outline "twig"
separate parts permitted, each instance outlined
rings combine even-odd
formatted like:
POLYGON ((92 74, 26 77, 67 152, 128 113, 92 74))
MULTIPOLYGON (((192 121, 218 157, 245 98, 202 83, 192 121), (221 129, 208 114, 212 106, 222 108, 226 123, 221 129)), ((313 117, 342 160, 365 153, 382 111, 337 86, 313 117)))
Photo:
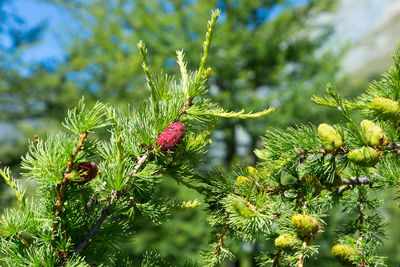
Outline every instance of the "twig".
POLYGON ((338 190, 339 195, 342 196, 344 192, 348 190, 351 190, 355 187, 352 185, 348 185, 344 187, 343 187, 338 190))
POLYGON ((278 185, 280 186, 272 187, 268 187, 270 186, 264 187, 267 194, 272 195, 277 195, 287 190, 292 188, 292 186, 290 185, 278 185))
POLYGON ((107 197, 101 198, 96 201, 96 203, 101 203, 107 201, 111 199, 111 196, 107 197))
POLYGON ((256 207, 246 198, 243 197, 239 195, 236 195, 242 198, 246 203, 251 210, 255 213, 258 213, 258 211, 256 207))
POLYGON ((218 9, 214 11, 213 11, 211 20, 209 20, 208 24, 208 28, 206 34, 206 38, 203 44, 203 54, 201 59, 201 63, 197 73, 196 80, 199 81, 200 81, 205 65, 208 55, 209 48, 211 43, 211 38, 213 29, 215 25, 217 19, 220 14, 221 11, 218 9))
MULTIPOLYGON (((83 144, 87 138, 88 134, 88 132, 83 133, 85 134, 80 135, 79 141, 77 146, 75 150, 71 156, 66 168, 63 179, 62 180, 56 187, 56 198, 55 207, 56 205, 55 218, 56 218, 53 224, 52 231, 53 235, 56 230, 61 220, 56 219, 59 218, 57 217, 62 218, 64 217, 63 208, 63 200, 64 196, 66 193, 66 189, 69 178, 73 167, 74 161, 77 155, 82 148, 83 144)), ((66 227, 65 223, 62 228, 63 228, 64 234, 64 238, 67 238, 66 227)), ((63 257, 67 257, 66 253, 62 253, 63 257)), ((55 239, 55 237, 53 237, 53 242, 55 239)))
POLYGON ((300 180, 297 180, 297 181, 291 184, 285 185, 279 185, 275 187, 264 186, 265 192, 270 195, 276 195, 280 194, 285 191, 293 188, 297 188, 299 186, 300 182, 300 180))
POLYGON ((128 175, 128 177, 132 177, 135 176, 140 168, 148 158, 150 155, 152 151, 152 150, 149 149, 139 158, 137 163, 135 167, 128 175))
POLYGON ((125 199, 124 197, 124 200, 132 204, 133 207, 134 205, 134 207, 138 205, 136 204, 138 204, 134 198, 130 198, 126 197, 125 199))
POLYGON ((26 248, 29 248, 30 245, 29 244, 23 237, 21 233, 22 232, 17 232, 16 234, 19 239, 23 242, 26 248))
POLYGON ((278 266, 280 257, 282 252, 282 249, 279 249, 277 253, 275 258, 272 263, 272 267, 278 266))
POLYGON ((119 191, 114 190, 113 189, 111 194, 112 196, 110 202, 108 203, 107 204, 94 224, 88 232, 85 237, 81 242, 75 249, 74 251, 74 255, 76 255, 82 252, 84 248, 88 245, 91 240, 92 237, 99 231, 100 227, 104 221, 111 213, 111 209, 118 200, 120 196, 119 191))
POLYGON ((339 195, 342 195, 345 191, 353 189, 355 185, 358 185, 363 186, 369 184, 370 180, 370 176, 368 173, 367 175, 360 177, 354 177, 347 179, 341 179, 343 185, 344 184, 348 186, 344 187, 343 187, 338 190, 339 195))
POLYGON ((192 104, 193 99, 189 97, 186 100, 186 101, 184 105, 180 111, 177 117, 174 121, 178 121, 181 116, 186 113, 187 110, 192 104))
MULTIPOLYGON (((74 255, 77 255, 82 252, 99 230, 102 224, 105 220, 111 213, 112 209, 119 199, 124 192, 124 190, 117 191, 113 189, 111 193, 111 198, 104 208, 96 221, 89 230, 84 238, 80 243, 74 250, 74 255)), ((150 155, 152 151, 148 149, 139 159, 135 167, 129 174, 130 177, 135 176, 139 169, 143 165, 150 155)))
POLYGON ((307 209, 307 202, 304 198, 304 196, 302 196, 302 212, 305 213, 306 213, 307 209))
POLYGON ((67 168, 65 172, 66 175, 70 173, 73 166, 73 165, 75 158, 79 152, 82 148, 82 146, 84 142, 87 138, 88 134, 88 132, 83 133, 85 134, 80 135, 80 139, 78 145, 75 150, 73 154, 71 156, 70 160, 67 165, 67 168))
POLYGON ((223 244, 224 238, 226 234, 228 228, 229 227, 225 226, 222 231, 221 231, 219 240, 218 241, 218 246, 216 250, 214 252, 215 255, 219 255, 221 252, 223 248, 223 244))
POLYGON ((370 175, 368 173, 367 175, 360 177, 354 177, 347 179, 341 179, 343 184, 363 185, 369 184, 370 179, 370 175))
POLYGON ((360 223, 359 228, 358 227, 360 238, 359 236, 360 241, 362 240, 363 236, 362 228, 364 221, 365 217, 364 208, 364 200, 362 196, 360 198, 360 204, 359 209, 360 213, 359 220, 360 223))
MULTIPOLYGON (((304 261, 304 255, 302 252, 298 257, 299 261, 298 263, 298 267, 303 267, 304 261)), ((304 238, 303 243, 302 241, 302 245, 303 249, 306 249, 308 244, 308 240, 309 240, 308 238, 304 238)))
POLYGON ((386 146, 386 150, 390 150, 398 154, 400 153, 400 144, 394 143, 390 143, 390 144, 386 146))
MULTIPOLYGON (((364 196, 361 194, 359 198, 360 203, 359 207, 360 215, 358 219, 360 224, 359 225, 358 229, 359 233, 359 237, 357 241, 360 245, 363 239, 363 225, 365 217, 364 204, 364 196)), ((365 260, 361 260, 360 265, 360 267, 365 267, 366 265, 366 264, 365 260)))
POLYGON ((88 201, 85 206, 86 206, 86 209, 89 209, 95 201, 97 204, 97 200, 95 196, 96 195, 90 195, 88 201))

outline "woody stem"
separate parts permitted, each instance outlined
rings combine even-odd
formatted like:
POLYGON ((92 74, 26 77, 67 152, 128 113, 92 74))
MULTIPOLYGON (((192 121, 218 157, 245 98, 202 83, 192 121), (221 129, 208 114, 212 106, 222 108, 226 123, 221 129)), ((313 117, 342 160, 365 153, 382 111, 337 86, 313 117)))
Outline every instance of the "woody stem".
MULTIPOLYGON (((363 239, 363 226, 365 217, 364 204, 364 196, 361 194, 360 193, 359 202, 360 202, 359 209, 360 214, 358 219, 359 221, 359 225, 358 229, 359 233, 359 237, 357 241, 360 245, 363 239)), ((365 259, 360 262, 360 267, 365 267, 366 265, 365 259)))
MULTIPOLYGON (((64 196, 66 193, 66 189, 68 181, 70 177, 70 173, 73 167, 73 164, 76 157, 79 152, 81 151, 83 144, 87 138, 88 134, 88 132, 83 133, 85 134, 80 135, 78 144, 76 148, 72 154, 71 154, 69 162, 67 164, 66 170, 65 170, 63 179, 61 181, 56 187, 56 200, 55 204, 56 208, 55 215, 55 221, 53 225, 52 232, 53 233, 55 232, 61 220, 64 216, 63 209, 63 200, 64 196)), ((65 223, 63 226, 64 236, 64 238, 67 238, 66 227, 65 223)), ((56 237, 53 237, 53 241, 54 239, 56 237)))
POLYGON ((21 232, 18 232, 16 233, 18 238, 23 242, 26 248, 29 248, 30 245, 29 244, 22 236, 21 232))
MULTIPOLYGON (((298 257, 299 261, 298 263, 298 267, 303 267, 304 261, 304 255, 302 252, 298 257)), ((302 246, 303 250, 307 248, 308 242, 308 238, 304 238, 302 244, 302 246)))
POLYGON ((218 245, 217 249, 214 252, 215 255, 219 255, 221 252, 223 248, 223 243, 225 235, 227 231, 227 226, 225 226, 220 234, 220 237, 218 241, 218 245))
POLYGON ((272 267, 278 266, 280 257, 282 252, 282 251, 280 248, 279 251, 277 253, 275 258, 272 263, 272 267))

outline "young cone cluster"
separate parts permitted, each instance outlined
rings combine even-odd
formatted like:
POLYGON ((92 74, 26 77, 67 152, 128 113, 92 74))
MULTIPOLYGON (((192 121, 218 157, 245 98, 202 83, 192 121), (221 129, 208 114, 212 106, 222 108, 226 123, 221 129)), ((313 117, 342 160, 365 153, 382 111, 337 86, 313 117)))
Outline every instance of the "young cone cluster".
POLYGON ((77 170, 80 175, 81 181, 78 181, 77 184, 83 185, 89 182, 93 179, 95 178, 98 173, 98 169, 97 165, 93 162, 83 162, 85 163, 81 163, 77 166, 77 170))
POLYGON ((375 97, 372 103, 372 108, 385 117, 390 118, 394 118, 398 117, 400 109, 397 101, 386 98, 380 97, 375 97))
POLYGON ((295 235, 288 233, 286 233, 281 235, 275 239, 275 246, 281 249, 285 250, 289 250, 293 248, 295 246, 300 243, 300 241, 295 235))
POLYGON ((250 179, 248 177, 244 176, 238 176, 236 180, 235 184, 238 186, 242 184, 244 184, 250 181, 250 179))
POLYGON ((341 147, 343 144, 342 138, 338 132, 331 126, 327 124, 323 123, 324 124, 320 124, 318 128, 318 132, 319 138, 324 148, 327 152, 330 152, 341 147))
POLYGON ((291 221, 292 224, 296 229, 299 234, 304 237, 311 235, 309 234, 314 234, 317 232, 319 223, 318 220, 308 215, 304 214, 296 214, 292 216, 291 221))
POLYGON ((388 141, 386 136, 382 129, 371 121, 369 120, 363 120, 360 125, 363 132, 367 140, 369 146, 380 146, 386 144, 388 141))
POLYGON ((378 163, 379 159, 379 155, 377 151, 373 148, 371 147, 365 146, 363 147, 351 150, 347 155, 348 159, 354 163, 355 164, 364 167, 371 167, 378 163))
POLYGON ((157 142, 161 151, 175 151, 177 147, 182 141, 184 136, 185 130, 184 124, 182 122, 178 122, 176 123, 172 123, 162 132, 158 135, 157 142))
POLYGON ((357 254, 357 252, 353 247, 343 244, 336 244, 336 245, 332 247, 332 256, 338 260, 342 265, 347 266, 353 266, 351 259, 351 257, 357 254))
POLYGON ((257 169, 251 166, 248 166, 246 169, 249 174, 254 175, 258 174, 259 172, 257 169))

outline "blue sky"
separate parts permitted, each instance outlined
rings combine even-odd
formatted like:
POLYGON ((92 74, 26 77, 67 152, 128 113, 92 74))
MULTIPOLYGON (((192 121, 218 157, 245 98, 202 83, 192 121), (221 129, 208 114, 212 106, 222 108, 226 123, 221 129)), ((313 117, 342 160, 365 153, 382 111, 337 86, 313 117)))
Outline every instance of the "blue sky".
POLYGON ((66 11, 56 6, 56 5, 42 2, 38 0, 15 0, 6 6, 8 9, 13 11, 25 20, 27 26, 30 27, 43 22, 46 26, 41 42, 35 45, 26 52, 23 56, 23 60, 27 62, 40 61, 47 59, 54 59, 61 60, 63 57, 66 38, 65 30, 63 26, 66 20, 70 19, 66 11))
MULTIPOLYGON (((24 19, 28 27, 43 23, 47 26, 44 32, 41 42, 35 45, 23 54, 23 61, 28 62, 37 62, 50 59, 54 59, 58 61, 63 59, 65 52, 65 47, 68 42, 68 28, 72 23, 72 19, 65 10, 53 4, 46 3, 39 0, 14 0, 7 3, 7 8, 17 14, 24 19), (66 28, 66 24, 69 26, 66 28)), ((284 9, 280 5, 271 10, 269 15, 271 19, 277 16, 284 9)), ((297 6, 308 2, 310 0, 289 0, 290 3, 297 6)))

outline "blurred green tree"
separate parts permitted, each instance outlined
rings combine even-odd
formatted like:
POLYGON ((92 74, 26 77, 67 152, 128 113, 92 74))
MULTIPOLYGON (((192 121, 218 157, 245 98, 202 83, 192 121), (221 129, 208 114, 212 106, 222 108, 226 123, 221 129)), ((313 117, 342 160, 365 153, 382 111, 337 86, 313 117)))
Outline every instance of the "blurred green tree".
MULTIPOLYGON (((269 125, 284 127, 288 125, 311 120, 326 120, 327 113, 321 113, 312 107, 304 108, 304 101, 308 100, 315 91, 321 89, 337 72, 339 56, 321 52, 320 48, 331 32, 331 28, 327 25, 316 24, 315 19, 321 12, 329 12, 334 6, 334 0, 311 1, 296 7, 297 1, 271 0, 230 0, 194 1, 182 0, 160 1, 125 1, 79 1, 47 0, 68 8, 76 17, 79 22, 79 31, 75 32, 74 41, 68 50, 67 62, 56 72, 64 79, 56 79, 64 89, 59 97, 63 104, 67 99, 76 102, 81 92, 93 99, 105 100, 123 105, 127 102, 135 105, 135 98, 146 94, 142 87, 140 59, 135 44, 140 40, 147 40, 148 48, 154 56, 149 59, 151 67, 156 68, 163 67, 169 74, 178 70, 173 57, 176 47, 188 50, 200 48, 199 39, 204 28, 201 22, 206 18, 210 9, 217 7, 223 11, 216 31, 214 45, 210 53, 210 64, 213 68, 213 75, 210 84, 212 96, 226 108, 248 107, 254 111, 271 103, 283 110, 273 121, 268 121, 269 125)), ((240 124, 236 121, 221 123, 219 135, 215 137, 225 152, 215 157, 208 164, 219 164, 215 160, 222 157, 223 162, 228 169, 233 160, 246 160, 246 156, 255 148, 257 137, 263 134, 266 120, 259 120, 256 122, 240 124), (248 141, 241 140, 244 135, 248 137, 248 141)), ((200 55, 191 55, 187 58, 189 67, 199 60, 200 55)), ((252 155, 247 161, 255 161, 252 155)))
MULTIPOLYGON (((41 40, 43 30, 45 29, 45 25, 40 23, 29 27, 24 20, 9 7, 10 1, 2 0, 0 3, 0 91, 0 168, 3 164, 8 165, 14 165, 20 162, 20 155, 26 152, 27 143, 24 133, 28 133, 30 128, 34 126, 32 122, 26 119, 32 115, 41 111, 41 107, 35 106, 37 96, 41 92, 35 92, 30 90, 31 78, 25 76, 32 70, 32 66, 22 63, 21 54, 36 43, 41 40)), ((1 179, 0 184, 0 206, 11 201, 10 195, 4 192, 4 183, 1 179)))

